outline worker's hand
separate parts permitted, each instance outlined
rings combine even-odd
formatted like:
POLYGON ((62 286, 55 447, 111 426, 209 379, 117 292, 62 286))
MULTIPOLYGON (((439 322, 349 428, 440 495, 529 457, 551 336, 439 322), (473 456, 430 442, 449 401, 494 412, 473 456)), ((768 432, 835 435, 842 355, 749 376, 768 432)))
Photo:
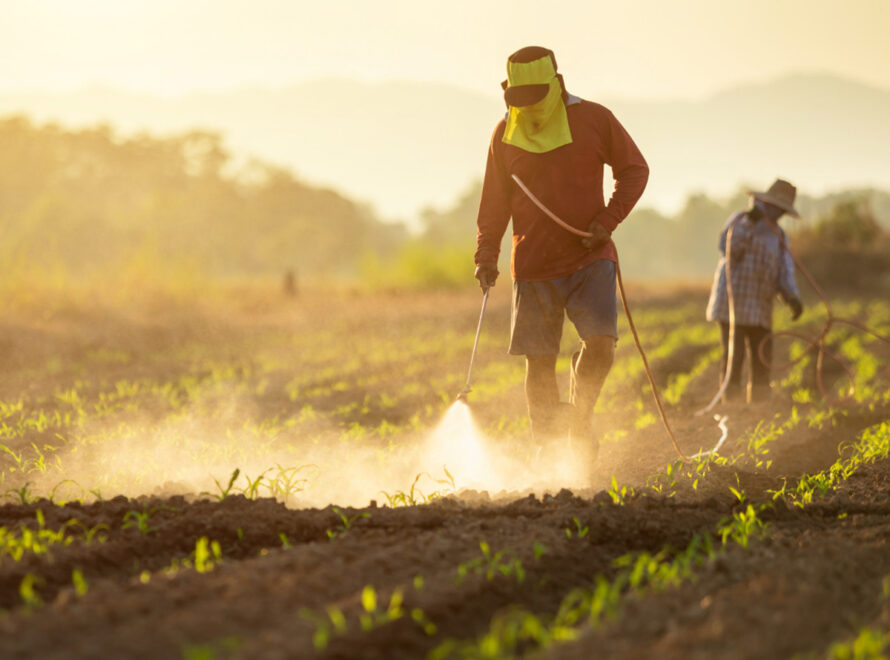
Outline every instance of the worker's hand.
POLYGON ((488 288, 494 286, 499 273, 496 262, 491 262, 487 263, 482 263, 477 265, 475 271, 475 277, 479 282, 480 286, 483 290, 488 288))
POLYGON ((803 306, 799 298, 793 298, 787 302, 792 312, 792 321, 796 321, 802 314, 803 310, 803 306))
POLYGON ((587 231, 593 236, 581 238, 583 246, 592 251, 599 250, 611 241, 611 233, 601 224, 594 219, 589 225, 587 231))

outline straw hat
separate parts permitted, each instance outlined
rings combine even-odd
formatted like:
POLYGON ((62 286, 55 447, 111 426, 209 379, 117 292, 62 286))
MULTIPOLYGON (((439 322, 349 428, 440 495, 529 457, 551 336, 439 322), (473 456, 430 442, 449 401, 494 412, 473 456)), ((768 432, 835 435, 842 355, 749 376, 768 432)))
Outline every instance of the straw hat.
POLYGON ((754 198, 770 204, 776 206, 795 218, 800 218, 799 214, 793 205, 796 194, 796 187, 787 181, 781 179, 777 179, 766 192, 746 191, 754 198))

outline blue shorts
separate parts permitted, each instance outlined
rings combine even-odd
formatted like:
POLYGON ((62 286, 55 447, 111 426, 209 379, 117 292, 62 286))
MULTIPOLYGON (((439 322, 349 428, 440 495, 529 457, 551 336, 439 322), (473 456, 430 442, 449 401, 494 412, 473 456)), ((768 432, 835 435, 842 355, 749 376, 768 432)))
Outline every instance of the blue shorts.
POLYGON ((617 338, 616 266, 611 260, 600 259, 568 276, 548 281, 515 281, 513 285, 513 297, 509 354, 537 356, 558 354, 560 346, 564 318, 566 313, 582 339, 598 334, 617 338))

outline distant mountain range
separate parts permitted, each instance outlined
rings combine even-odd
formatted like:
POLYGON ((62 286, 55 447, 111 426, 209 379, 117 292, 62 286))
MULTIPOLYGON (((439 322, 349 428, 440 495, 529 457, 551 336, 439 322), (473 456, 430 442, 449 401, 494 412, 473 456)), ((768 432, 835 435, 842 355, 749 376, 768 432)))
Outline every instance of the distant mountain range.
MULTIPOLYGON (((97 88, 62 94, 0 94, 0 115, 24 113, 39 121, 56 120, 68 126, 107 122, 122 131, 176 132, 191 128, 207 128, 221 131, 235 153, 286 165, 307 182, 331 186, 354 198, 371 202, 381 216, 412 221, 424 205, 446 206, 482 174, 491 131, 504 110, 502 99, 447 85, 408 82, 371 84, 332 79, 294 85, 283 89, 246 89, 163 98, 97 88)), ((727 195, 743 184, 764 188, 778 175, 793 181, 803 191, 817 193, 853 186, 890 187, 890 92, 829 75, 803 74, 732 88, 699 101, 634 101, 596 97, 595 90, 569 89, 578 95, 610 106, 638 143, 653 170, 642 204, 672 210, 693 190, 727 195)))

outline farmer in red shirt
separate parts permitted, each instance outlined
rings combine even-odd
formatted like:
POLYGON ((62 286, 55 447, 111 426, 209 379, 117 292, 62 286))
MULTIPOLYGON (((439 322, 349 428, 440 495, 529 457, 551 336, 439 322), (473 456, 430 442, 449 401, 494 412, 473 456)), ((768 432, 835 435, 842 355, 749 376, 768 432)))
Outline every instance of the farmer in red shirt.
POLYGON ((594 437, 592 419, 594 406, 612 363, 617 336, 616 251, 610 236, 641 196, 648 179, 648 165, 630 136, 607 108, 567 93, 552 50, 533 46, 515 52, 508 58, 504 97, 509 111, 495 128, 489 150, 477 224, 476 277, 483 289, 495 284, 500 241, 511 218, 513 222, 512 259, 513 299, 509 353, 526 356, 526 397, 533 434, 539 444, 564 436, 555 368, 565 314, 573 322, 581 340, 581 350, 573 360, 569 434, 575 446, 596 452, 598 440, 594 437), (551 211, 575 228, 592 233, 594 237, 582 239, 553 222, 514 181, 514 175, 551 211), (617 184, 607 204, 603 198, 603 169, 607 163, 617 184))

